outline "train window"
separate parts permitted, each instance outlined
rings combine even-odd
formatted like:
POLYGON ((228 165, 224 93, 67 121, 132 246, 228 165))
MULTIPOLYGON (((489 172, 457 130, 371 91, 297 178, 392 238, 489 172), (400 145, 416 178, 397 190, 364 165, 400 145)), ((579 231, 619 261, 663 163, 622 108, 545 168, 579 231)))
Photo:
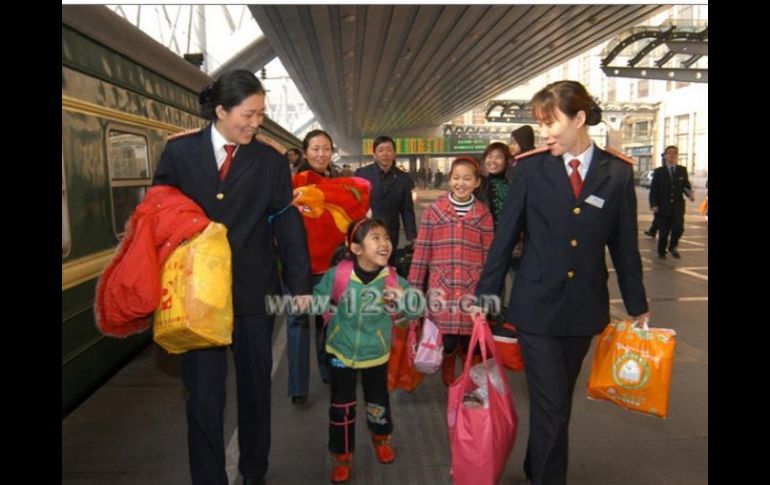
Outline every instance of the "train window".
POLYGON ((149 168, 148 157, 147 140, 145 136, 113 130, 109 130, 109 136, 108 143, 110 170, 110 175, 112 180, 123 180, 148 178, 148 172, 149 168))
POLYGON ((126 223, 136 207, 142 200, 151 181, 149 170, 149 158, 147 137, 141 133, 135 132, 129 128, 108 129, 107 146, 111 186, 114 229, 116 236, 120 237, 125 231, 126 223))
POLYGON ((69 218, 67 188, 64 167, 63 152, 62 154, 62 259, 66 258, 69 255, 71 246, 71 238, 69 218))

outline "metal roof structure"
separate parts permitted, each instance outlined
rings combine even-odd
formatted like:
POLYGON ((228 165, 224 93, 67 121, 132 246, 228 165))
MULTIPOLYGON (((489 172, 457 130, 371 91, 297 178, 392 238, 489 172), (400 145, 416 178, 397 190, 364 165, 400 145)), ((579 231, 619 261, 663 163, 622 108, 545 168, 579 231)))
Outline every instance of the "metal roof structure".
MULTIPOLYGON (((361 138, 404 130, 438 126, 455 116, 471 109, 543 72, 636 25, 668 7, 664 5, 269 5, 249 5, 250 10, 273 50, 279 57, 316 116, 344 150, 352 154, 361 152, 361 138)), ((237 68, 237 58, 227 63, 237 68)), ((244 62, 249 53, 244 49, 244 62)))

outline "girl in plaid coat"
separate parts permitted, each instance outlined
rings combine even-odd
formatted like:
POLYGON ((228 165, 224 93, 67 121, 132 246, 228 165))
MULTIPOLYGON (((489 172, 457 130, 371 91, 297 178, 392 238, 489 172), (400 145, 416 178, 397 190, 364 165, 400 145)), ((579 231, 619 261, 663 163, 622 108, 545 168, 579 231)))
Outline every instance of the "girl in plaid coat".
POLYGON ((423 214, 415 244, 415 248, 408 280, 411 287, 425 291, 427 300, 426 315, 436 323, 442 334, 444 349, 444 356, 442 364, 442 380, 448 387, 455 378, 455 362, 461 347, 463 354, 467 352, 472 330, 471 315, 461 310, 470 304, 493 238, 494 227, 492 214, 484 204, 475 199, 473 192, 481 184, 479 163, 471 157, 460 157, 453 162, 449 175, 450 192, 438 198, 423 214))

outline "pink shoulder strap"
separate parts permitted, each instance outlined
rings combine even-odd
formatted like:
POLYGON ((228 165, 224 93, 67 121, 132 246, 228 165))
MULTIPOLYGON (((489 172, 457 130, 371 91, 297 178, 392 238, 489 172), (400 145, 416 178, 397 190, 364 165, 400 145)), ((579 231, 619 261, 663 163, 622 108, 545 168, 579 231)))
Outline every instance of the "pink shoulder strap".
POLYGON ((336 304, 338 303, 348 284, 353 270, 353 264, 351 260, 347 259, 342 259, 338 264, 335 274, 335 276, 331 293, 331 300, 336 304))

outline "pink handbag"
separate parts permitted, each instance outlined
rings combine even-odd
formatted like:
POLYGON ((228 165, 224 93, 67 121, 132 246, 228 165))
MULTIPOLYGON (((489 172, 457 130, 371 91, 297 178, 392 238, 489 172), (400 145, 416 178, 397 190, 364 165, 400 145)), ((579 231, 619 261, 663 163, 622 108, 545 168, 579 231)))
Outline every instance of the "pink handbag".
POLYGON ((471 340, 462 374, 449 388, 448 411, 447 415, 451 453, 451 471, 455 485, 494 485, 502 472, 515 442, 518 420, 505 373, 501 370, 502 378, 494 385, 487 370, 487 396, 486 406, 470 399, 476 387, 470 377, 471 360, 476 344, 480 346, 483 366, 487 369, 492 362, 488 357, 488 349, 497 361, 497 353, 490 329, 482 317, 475 321, 471 340))
POLYGON ((434 374, 441 366, 443 355, 443 343, 440 331, 434 322, 426 316, 423 322, 420 341, 415 352, 414 361, 414 366, 417 371, 426 374, 434 374))

